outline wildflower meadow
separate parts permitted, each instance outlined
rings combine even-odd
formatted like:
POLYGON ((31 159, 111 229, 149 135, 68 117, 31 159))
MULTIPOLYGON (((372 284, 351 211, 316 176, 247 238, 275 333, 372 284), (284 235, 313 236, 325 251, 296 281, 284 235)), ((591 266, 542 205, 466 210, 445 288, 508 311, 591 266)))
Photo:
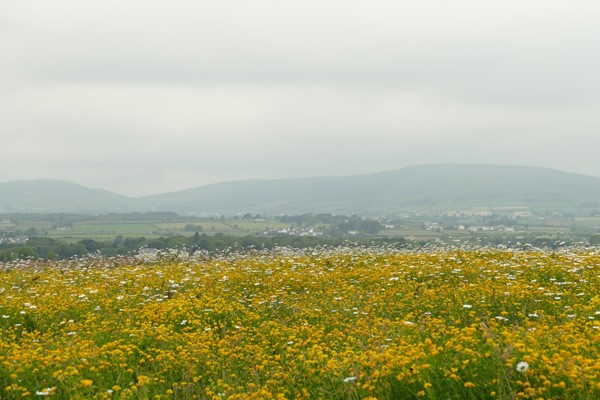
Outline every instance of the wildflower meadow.
POLYGON ((283 249, 232 254, 167 257, 147 261, 130 258, 93 258, 57 262, 23 261, 3 265, 0 271, 0 398, 109 399, 595 399, 600 397, 600 252, 590 248, 555 251, 479 249, 448 249, 413 251, 381 248, 327 249, 295 250, 283 249))

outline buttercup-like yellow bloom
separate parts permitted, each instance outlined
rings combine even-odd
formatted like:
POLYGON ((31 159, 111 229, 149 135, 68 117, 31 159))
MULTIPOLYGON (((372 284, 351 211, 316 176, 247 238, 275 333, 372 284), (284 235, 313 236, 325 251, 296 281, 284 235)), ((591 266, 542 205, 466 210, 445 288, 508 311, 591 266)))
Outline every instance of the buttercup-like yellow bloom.
POLYGON ((325 393, 336 398, 409 398, 420 397, 443 398, 449 393, 468 398, 600 398, 600 254, 587 248, 553 252, 480 249, 400 251, 383 248, 328 249, 255 251, 249 254, 222 254, 147 264, 136 259, 85 259, 46 264, 32 260, 16 267, 7 264, 0 275, 0 380, 3 384, 2 397, 10 400, 33 394, 45 397, 45 387, 55 387, 49 398, 156 398, 309 399, 323 397, 325 393))

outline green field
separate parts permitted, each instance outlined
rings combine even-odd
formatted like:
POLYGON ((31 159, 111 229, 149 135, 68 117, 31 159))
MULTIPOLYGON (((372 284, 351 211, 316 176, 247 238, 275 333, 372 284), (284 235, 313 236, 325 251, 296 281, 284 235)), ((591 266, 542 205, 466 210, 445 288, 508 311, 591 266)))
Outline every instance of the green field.
POLYGON ((244 236, 250 234, 262 233, 267 229, 276 229, 289 228, 289 224, 279 222, 274 220, 264 221, 230 220, 193 220, 182 222, 153 221, 126 222, 118 221, 110 222, 88 221, 76 222, 66 228, 53 228, 54 224, 43 221, 26 222, 4 228, 26 230, 34 227, 37 233, 46 234, 50 237, 73 242, 85 239, 90 239, 102 241, 114 239, 116 236, 156 238, 165 236, 180 235, 188 236, 193 235, 195 231, 188 231, 184 228, 189 224, 202 226, 201 233, 212 235, 219 233, 223 234, 244 236))
MULTIPOLYGON (((87 239, 105 242, 111 241, 120 236, 124 237, 153 239, 178 235, 189 236, 197 232, 209 235, 220 234, 234 236, 258 235, 291 227, 316 227, 327 230, 333 226, 326 223, 316 222, 312 225, 298 222, 282 222, 276 219, 253 219, 227 218, 201 219, 193 217, 184 217, 173 214, 163 219, 136 219, 130 215, 115 215, 114 220, 103 216, 98 217, 88 216, 49 214, 45 219, 35 220, 33 216, 6 223, 9 219, 5 217, 0 225, 0 234, 15 231, 23 232, 30 236, 44 236, 72 243, 87 239), (202 229, 186 229, 187 225, 198 226, 202 229)), ((600 217, 588 216, 579 216, 567 218, 527 218, 512 220, 500 216, 507 225, 497 224, 491 231, 489 223, 494 222, 494 218, 487 219, 478 217, 446 218, 442 216, 422 216, 395 222, 393 228, 383 229, 376 234, 366 234, 362 231, 357 235, 342 231, 337 231, 336 235, 344 235, 349 238, 360 236, 393 238, 400 237, 419 242, 439 240, 449 242, 476 240, 480 238, 490 243, 543 239, 561 241, 587 241, 592 235, 600 233, 600 217), (443 230, 425 229, 426 225, 435 221, 443 230), (511 225, 515 230, 509 231, 502 228, 511 225), (476 232, 469 231, 469 227, 478 227, 476 232), (457 229, 460 225, 466 229, 457 229)))

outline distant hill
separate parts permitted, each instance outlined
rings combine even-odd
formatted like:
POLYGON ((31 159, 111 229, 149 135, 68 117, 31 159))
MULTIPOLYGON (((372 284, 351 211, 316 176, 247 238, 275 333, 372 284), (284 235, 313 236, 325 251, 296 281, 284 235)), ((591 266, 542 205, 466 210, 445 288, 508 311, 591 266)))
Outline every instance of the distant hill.
POLYGON ((341 177, 321 177, 273 180, 250 180, 227 182, 199 187, 186 190, 137 198, 122 196, 106 191, 59 181, 19 181, 0 184, 0 212, 18 211, 23 212, 43 211, 84 212, 94 213, 144 211, 171 211, 179 213, 209 213, 226 214, 252 212, 272 215, 327 212, 344 214, 379 215, 414 209, 460 210, 475 207, 528 206, 534 210, 557 211, 573 211, 583 205, 592 205, 600 203, 600 178, 564 172, 547 168, 485 165, 440 164, 409 167, 398 170, 372 174, 341 177))
POLYGON ((134 205, 131 198, 100 189, 94 189, 65 181, 41 179, 28 181, 22 180, 5 183, 0 183, 0 212, 78 212, 85 213, 126 212, 131 210, 134 205))

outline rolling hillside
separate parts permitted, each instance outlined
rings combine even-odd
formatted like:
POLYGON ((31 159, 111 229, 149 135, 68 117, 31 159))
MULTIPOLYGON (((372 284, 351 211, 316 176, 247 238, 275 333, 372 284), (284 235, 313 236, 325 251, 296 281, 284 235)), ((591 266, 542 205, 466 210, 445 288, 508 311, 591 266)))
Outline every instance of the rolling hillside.
POLYGON ((122 196, 104 190, 92 189, 66 182, 43 180, 0 183, 0 212, 83 212, 94 213, 143 211, 171 211, 179 213, 212 213, 223 214, 242 213, 289 214, 329 212, 333 213, 373 215, 386 214, 412 209, 463 209, 476 206, 483 207, 526 205, 535 210, 572 211, 583 205, 591 206, 600 202, 600 178, 535 167, 446 164, 408 167, 398 170, 365 175, 271 180, 250 180, 226 182, 174 192, 137 198, 122 196))
POLYGON ((0 212, 74 212, 89 213, 130 211, 129 207, 133 206, 132 199, 105 190, 88 188, 84 186, 64 181, 41 179, 29 181, 22 180, 5 183, 0 183, 0 212))

